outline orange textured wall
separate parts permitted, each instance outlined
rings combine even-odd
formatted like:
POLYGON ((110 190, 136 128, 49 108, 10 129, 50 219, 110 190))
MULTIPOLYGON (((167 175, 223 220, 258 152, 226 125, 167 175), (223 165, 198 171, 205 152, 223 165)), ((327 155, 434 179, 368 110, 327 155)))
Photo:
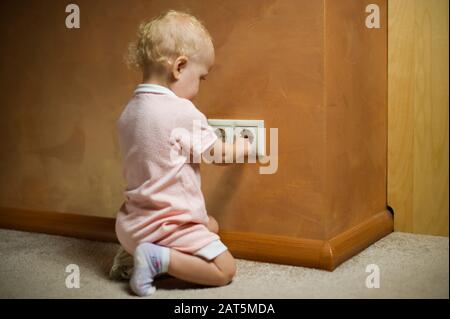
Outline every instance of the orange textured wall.
MULTIPOLYGON (((113 217, 121 203, 124 186, 115 128, 115 122, 140 78, 138 73, 128 70, 122 61, 128 42, 133 40, 138 23, 170 8, 190 11, 204 21, 214 39, 216 50, 216 65, 194 102, 210 118, 264 119, 267 127, 279 128, 279 168, 275 175, 259 175, 257 164, 222 167, 202 165, 202 181, 209 212, 216 217, 223 229, 318 239, 330 236, 381 210, 385 203, 384 123, 385 109, 385 29, 368 34, 363 28, 366 1, 255 0, 251 1, 121 1, 117 0, 77 1, 81 11, 81 30, 65 29, 65 2, 47 1, 1 2, 0 34, 6 43, 0 56, 1 114, 0 206, 7 206, 113 217)), ((384 13, 386 1, 378 1, 384 13)))
POLYGON ((327 115, 326 122, 326 143, 327 199, 329 204, 326 225, 327 238, 333 237, 344 230, 356 225, 367 219, 375 213, 386 209, 387 159, 387 1, 377 1, 331 0, 325 2, 325 80, 324 95, 327 115), (380 29, 370 29, 365 26, 366 6, 373 3, 378 4, 380 9, 380 29))
POLYGON ((279 144, 278 172, 271 175, 260 175, 256 164, 225 167, 203 166, 203 183, 209 211, 217 218, 224 229, 315 238, 322 238, 323 234, 325 203, 325 171, 321 169, 325 164, 325 113, 322 94, 324 79, 323 61, 324 57, 323 34, 323 18, 324 10, 322 1, 269 1, 259 10, 240 11, 238 5, 229 7, 231 11, 229 21, 233 26, 225 42, 217 44, 217 68, 208 80, 198 99, 200 105, 211 118, 233 118, 264 119, 267 128, 278 128, 279 144))

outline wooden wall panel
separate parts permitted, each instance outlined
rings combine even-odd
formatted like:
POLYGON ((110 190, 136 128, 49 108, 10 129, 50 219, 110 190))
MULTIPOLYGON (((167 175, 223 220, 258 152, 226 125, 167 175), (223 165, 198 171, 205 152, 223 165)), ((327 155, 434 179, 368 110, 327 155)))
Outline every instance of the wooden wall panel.
POLYGON ((448 166, 448 113, 449 109, 448 90, 448 0, 389 0, 389 121, 388 164, 388 203, 395 211, 395 229, 400 231, 448 236, 449 183, 448 166))

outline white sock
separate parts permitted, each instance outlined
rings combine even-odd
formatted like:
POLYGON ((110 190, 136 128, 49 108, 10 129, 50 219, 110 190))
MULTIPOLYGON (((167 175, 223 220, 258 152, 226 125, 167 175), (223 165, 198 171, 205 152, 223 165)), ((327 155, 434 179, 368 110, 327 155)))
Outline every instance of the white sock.
POLYGON ((147 296, 155 292, 157 290, 153 285, 153 278, 157 275, 168 271, 168 269, 170 258, 170 248, 161 246, 150 243, 141 243, 136 249, 134 253, 134 267, 132 276, 130 280, 130 286, 135 293, 140 296, 147 296))

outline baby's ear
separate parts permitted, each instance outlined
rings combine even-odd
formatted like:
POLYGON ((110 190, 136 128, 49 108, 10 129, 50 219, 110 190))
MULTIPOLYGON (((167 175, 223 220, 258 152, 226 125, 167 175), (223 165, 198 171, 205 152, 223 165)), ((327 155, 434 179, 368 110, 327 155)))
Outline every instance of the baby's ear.
POLYGON ((172 73, 173 75, 176 80, 179 80, 180 76, 184 69, 187 65, 188 61, 188 58, 185 56, 179 56, 174 62, 172 66, 172 73))

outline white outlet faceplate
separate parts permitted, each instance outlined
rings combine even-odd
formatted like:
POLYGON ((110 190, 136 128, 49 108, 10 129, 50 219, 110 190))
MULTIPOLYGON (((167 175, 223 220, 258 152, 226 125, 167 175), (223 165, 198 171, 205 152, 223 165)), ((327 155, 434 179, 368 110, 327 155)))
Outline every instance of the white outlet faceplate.
POLYGON ((258 156, 265 156, 265 137, 264 120, 253 120, 231 119, 209 119, 207 123, 216 130, 216 134, 220 135, 221 132, 217 132, 217 130, 223 130, 222 133, 225 132, 225 142, 229 143, 233 143, 233 139, 235 135, 238 136, 242 133, 243 130, 248 130, 255 136, 251 145, 253 150, 255 150, 258 156))

